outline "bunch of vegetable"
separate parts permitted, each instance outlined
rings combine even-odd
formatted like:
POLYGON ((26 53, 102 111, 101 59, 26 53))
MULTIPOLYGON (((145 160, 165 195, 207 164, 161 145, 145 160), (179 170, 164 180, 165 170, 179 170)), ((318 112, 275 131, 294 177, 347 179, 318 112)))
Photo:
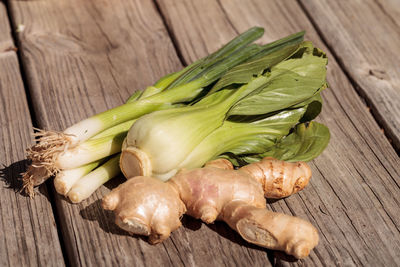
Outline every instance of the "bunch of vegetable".
POLYGON ((125 104, 84 120, 61 132, 39 130, 36 134, 38 142, 28 150, 28 157, 32 163, 23 175, 23 187, 30 196, 34 195, 33 186, 40 184, 55 174, 54 184, 57 191, 75 203, 85 199, 104 183, 122 172, 128 180, 115 189, 103 199, 103 208, 116 211, 116 224, 132 233, 150 236, 150 242, 157 243, 162 241, 181 225, 180 219, 184 212, 207 223, 223 220, 249 242, 268 248, 281 250, 298 258, 306 257, 319 241, 317 231, 311 224, 298 218, 268 211, 264 198, 283 198, 302 190, 307 184, 311 176, 311 170, 304 161, 309 161, 319 155, 329 142, 329 130, 323 125, 312 120, 320 113, 322 106, 321 91, 326 88, 326 55, 311 43, 303 41, 304 32, 300 32, 271 43, 263 45, 252 43, 263 34, 263 29, 255 27, 238 36, 214 53, 193 63, 180 71, 167 75, 142 91, 136 91, 125 104))
POLYGON ((268 156, 290 161, 311 160, 320 154, 329 141, 329 130, 318 122, 310 122, 320 113, 322 102, 320 93, 326 86, 326 55, 309 42, 303 42, 304 31, 265 45, 253 44, 264 33, 262 28, 255 27, 237 37, 214 53, 193 63, 180 71, 166 76, 144 90, 135 92, 125 104, 84 120, 70 127, 63 132, 41 131, 37 132, 38 142, 28 150, 28 158, 33 162, 23 176, 24 188, 29 195, 33 195, 33 186, 40 184, 53 175, 57 175, 54 181, 57 192, 70 198, 72 202, 79 202, 88 197, 100 186, 120 172, 120 166, 126 177, 141 175, 153 176, 163 180, 171 179, 181 168, 191 169, 203 166, 207 161, 218 158, 227 158, 236 166, 242 166, 268 156))
MULTIPOLYGON (((84 120, 68 128, 64 132, 46 131, 40 130, 36 133, 37 143, 27 150, 27 156, 32 163, 23 175, 23 187, 30 196, 34 195, 33 187, 40 184, 53 175, 60 174, 57 180, 57 188, 64 189, 59 192, 66 195, 73 184, 96 168, 103 180, 111 178, 115 173, 116 165, 112 161, 105 165, 107 157, 120 152, 122 142, 129 128, 138 117, 156 110, 165 109, 189 104, 193 101, 201 97, 207 87, 216 81, 231 68, 243 62, 259 53, 265 53, 269 48, 250 44, 264 33, 262 28, 254 27, 237 37, 214 53, 197 61, 180 71, 164 76, 152 86, 147 87, 144 91, 137 91, 128 99, 127 103, 84 120), (68 173, 63 173, 66 169, 68 173), (61 184, 65 182, 65 187, 61 184)), ((293 36, 287 40, 283 40, 270 47, 273 47, 299 37, 293 36)))

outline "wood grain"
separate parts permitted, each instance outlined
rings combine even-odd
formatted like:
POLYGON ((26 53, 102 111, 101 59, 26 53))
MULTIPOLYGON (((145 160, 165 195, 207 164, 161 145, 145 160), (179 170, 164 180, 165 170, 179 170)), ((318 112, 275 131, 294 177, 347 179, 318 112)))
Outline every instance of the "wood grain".
POLYGON ((0 1, 0 156, 0 266, 64 266, 64 262, 51 205, 48 200, 48 194, 45 186, 33 201, 17 192, 20 185, 19 174, 24 171, 25 164, 24 157, 24 148, 32 142, 30 134, 32 130, 32 125, 22 79, 20 74, 16 50, 11 35, 11 31, 4 3, 0 1))
POLYGON ((359 93, 365 98, 373 113, 398 151, 400 151, 400 71, 400 56, 398 52, 400 41, 400 6, 398 1, 386 0, 344 1, 300 1, 309 14, 317 14, 312 19, 326 42, 337 57, 338 61, 354 82, 359 93))
MULTIPOLYGON (((167 32, 153 2, 136 0, 105 1, 56 0, 52 1, 10 1, 14 22, 25 26, 25 30, 18 35, 21 45, 21 52, 39 127, 60 130, 86 117, 120 104, 135 90, 151 84, 164 74, 180 69, 181 65, 167 32)), ((62 198, 57 196, 56 204, 69 261, 72 266, 203 266, 233 266, 245 263, 256 265, 269 265, 266 253, 246 244, 240 237, 223 224, 207 226, 189 218, 184 217, 184 227, 173 233, 170 239, 156 246, 149 245, 145 239, 130 236, 115 226, 113 214, 100 208, 100 199, 112 188, 123 181, 121 177, 105 185, 86 201, 78 205, 72 205, 62 198)))
POLYGON ((307 30, 307 38, 329 53, 328 82, 331 86, 323 94, 325 103, 319 119, 330 128, 332 139, 326 151, 312 163, 313 179, 308 188, 295 196, 270 204, 273 210, 289 213, 308 219, 319 229, 321 242, 307 259, 292 263, 281 259, 279 254, 275 260, 278 265, 333 266, 356 266, 360 265, 387 266, 400 264, 400 216, 400 191, 398 178, 400 174, 400 160, 351 84, 328 49, 324 45, 300 6, 294 1, 268 1, 254 0, 244 3, 240 1, 183 1, 161 0, 158 2, 170 29, 178 43, 177 47, 184 48, 181 52, 184 58, 189 62, 210 52, 208 43, 212 42, 214 47, 220 46, 234 36, 234 31, 242 32, 248 28, 257 25, 265 27, 266 32, 263 41, 268 42, 303 29, 307 30), (204 36, 208 39, 198 40, 204 36), (197 36, 194 40, 189 36, 197 36))

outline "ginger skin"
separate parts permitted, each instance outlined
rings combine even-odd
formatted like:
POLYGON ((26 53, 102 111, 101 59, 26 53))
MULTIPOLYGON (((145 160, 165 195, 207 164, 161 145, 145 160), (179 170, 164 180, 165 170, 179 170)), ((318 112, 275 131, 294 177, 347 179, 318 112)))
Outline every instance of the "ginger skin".
POLYGON ((254 244, 260 246, 275 250, 280 250, 299 259, 303 258, 309 255, 310 251, 317 245, 319 239, 317 230, 308 222, 299 218, 281 213, 273 212, 266 209, 257 208, 240 201, 233 201, 225 206, 222 216, 222 220, 226 222, 229 226, 240 234, 246 241, 254 244))
POLYGON ((157 179, 150 177, 139 176, 131 179, 117 187, 110 193, 103 198, 102 203, 103 208, 107 210, 114 210, 116 217, 116 224, 123 229, 133 234, 136 234, 149 236, 149 242, 153 244, 159 243, 168 238, 171 232, 177 229, 181 226, 180 218, 182 217, 186 210, 184 203, 180 199, 178 194, 172 187, 168 186, 163 182, 157 179))
POLYGON ((190 170, 183 170, 166 183, 175 188, 180 194, 180 199, 185 203, 187 210, 186 214, 203 221, 207 223, 211 223, 218 219, 227 203, 233 200, 240 200, 252 206, 265 209, 266 205, 264 195, 262 188, 258 182, 250 176, 238 171, 221 169, 213 167, 206 167, 190 170))
POLYGON ((277 160, 273 158, 267 157, 258 162, 241 167, 240 170, 248 173, 262 185, 266 198, 281 198, 289 196, 303 189, 308 183, 311 176, 311 168, 304 162, 297 162, 293 163, 277 160))
MULTIPOLYGON (((271 195, 284 197, 291 193, 297 192, 299 189, 286 190, 286 187, 273 186, 273 182, 279 174, 285 180, 290 179, 286 184, 298 185, 297 181, 301 179, 308 182, 309 178, 299 174, 296 168, 305 168, 295 163, 281 164, 280 166, 288 169, 292 174, 301 175, 297 177, 291 177, 285 175, 286 169, 281 172, 276 169, 274 179, 268 178, 268 167, 272 159, 265 159, 256 166, 251 164, 245 169, 233 170, 227 162, 223 160, 208 163, 204 168, 189 170, 182 170, 166 183, 150 177, 135 177, 120 185, 109 194, 103 198, 103 208, 114 211, 116 215, 116 224, 131 233, 150 236, 150 243, 156 243, 161 242, 167 238, 171 232, 180 226, 180 218, 184 213, 208 223, 212 223, 216 220, 224 221, 247 241, 254 244, 271 249, 283 251, 298 258, 305 258, 318 242, 318 232, 310 223, 299 218, 267 210, 264 195, 270 195, 265 189, 271 189, 278 192, 271 195), (263 177, 259 175, 260 168, 266 173, 263 177), (285 190, 277 190, 277 188, 285 188, 285 190)), ((305 186, 305 182, 300 183, 305 186)))

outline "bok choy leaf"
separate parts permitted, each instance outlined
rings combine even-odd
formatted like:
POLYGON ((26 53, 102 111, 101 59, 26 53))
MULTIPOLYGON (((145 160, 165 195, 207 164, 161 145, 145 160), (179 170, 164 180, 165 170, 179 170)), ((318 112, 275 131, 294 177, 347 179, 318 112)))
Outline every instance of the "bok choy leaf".
POLYGON ((293 132, 288 135, 275 145, 270 147, 266 152, 254 155, 248 155, 236 156, 231 154, 229 155, 224 155, 224 157, 228 158, 238 166, 258 161, 265 157, 271 157, 282 160, 291 162, 300 161, 309 161, 319 156, 329 143, 330 135, 329 129, 326 126, 314 121, 309 123, 302 123, 296 126, 293 132))

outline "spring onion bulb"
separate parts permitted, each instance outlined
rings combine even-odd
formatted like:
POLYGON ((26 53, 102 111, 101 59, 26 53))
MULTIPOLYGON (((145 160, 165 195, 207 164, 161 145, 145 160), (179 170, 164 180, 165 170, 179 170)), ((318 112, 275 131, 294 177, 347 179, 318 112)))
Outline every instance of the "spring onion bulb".
POLYGON ((81 178, 87 174, 100 165, 102 161, 100 160, 99 160, 80 167, 74 169, 64 170, 58 172, 54 180, 54 185, 57 192, 62 195, 66 196, 67 194, 75 183, 81 178))
POLYGON ((87 198, 96 190, 103 184, 120 173, 120 169, 118 165, 120 154, 117 154, 109 159, 109 160, 99 167, 93 171, 81 178, 76 182, 74 184, 70 190, 67 195, 71 202, 76 203, 80 202, 87 198))

